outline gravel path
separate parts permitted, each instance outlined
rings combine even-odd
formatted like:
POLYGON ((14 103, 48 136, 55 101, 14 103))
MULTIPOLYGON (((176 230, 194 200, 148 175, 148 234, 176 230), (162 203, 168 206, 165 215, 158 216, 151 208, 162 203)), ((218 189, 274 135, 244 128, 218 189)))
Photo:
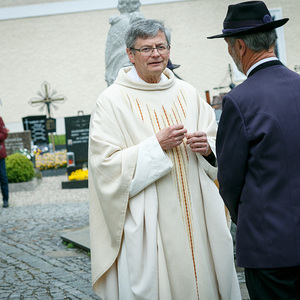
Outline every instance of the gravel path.
POLYGON ((34 190, 30 191, 18 191, 14 192, 10 191, 9 198, 9 206, 20 206, 40 204, 61 203, 88 202, 88 188, 78 189, 62 189, 61 183, 68 180, 66 175, 62 175, 58 176, 43 177, 39 184, 34 190))

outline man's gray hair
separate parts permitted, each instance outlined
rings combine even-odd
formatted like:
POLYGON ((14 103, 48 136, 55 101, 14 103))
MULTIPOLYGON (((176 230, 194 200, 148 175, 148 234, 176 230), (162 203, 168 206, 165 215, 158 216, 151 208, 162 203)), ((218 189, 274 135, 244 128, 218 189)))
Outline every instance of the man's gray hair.
POLYGON ((273 30, 265 32, 261 32, 247 35, 236 36, 227 38, 231 46, 235 45, 234 44, 237 39, 242 39, 245 43, 247 47, 253 51, 258 52, 262 51, 263 50, 268 50, 273 46, 274 46, 277 39, 277 35, 275 29, 273 29, 273 30))
POLYGON ((131 24, 127 31, 125 35, 125 43, 127 48, 134 48, 135 43, 138 38, 145 39, 149 38, 150 37, 155 37, 158 33, 160 31, 164 33, 166 37, 167 43, 169 46, 170 44, 170 33, 165 27, 163 22, 161 21, 156 20, 152 19, 142 19, 144 20, 137 21, 131 24))

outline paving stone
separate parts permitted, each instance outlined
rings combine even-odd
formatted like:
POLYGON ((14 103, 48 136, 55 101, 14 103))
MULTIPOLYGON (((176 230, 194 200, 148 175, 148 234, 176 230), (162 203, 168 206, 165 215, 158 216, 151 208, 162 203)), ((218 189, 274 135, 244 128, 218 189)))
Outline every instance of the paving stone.
POLYGON ((64 230, 70 230, 88 226, 89 220, 88 189, 78 189, 74 191, 61 190, 61 179, 59 175, 58 178, 52 177, 43 178, 42 183, 36 188, 35 192, 16 192, 10 193, 10 207, 6 209, 0 208, 0 289, 0 299, 36 299, 40 300, 55 299, 101 299, 92 292, 91 282, 90 258, 87 252, 76 249, 67 249, 62 242, 61 235, 64 230))
POLYGON ((11 292, 2 291, 1 294, 1 298, 4 299, 12 299, 8 297, 11 295, 11 292))

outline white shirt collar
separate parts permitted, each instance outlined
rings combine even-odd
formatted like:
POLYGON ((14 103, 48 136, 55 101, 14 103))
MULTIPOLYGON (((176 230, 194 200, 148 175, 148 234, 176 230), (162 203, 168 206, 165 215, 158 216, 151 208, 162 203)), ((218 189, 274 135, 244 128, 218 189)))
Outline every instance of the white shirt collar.
POLYGON ((268 57, 270 58, 266 58, 259 61, 253 65, 249 68, 246 75, 248 76, 246 77, 248 77, 251 71, 258 66, 266 62, 272 61, 274 60, 278 60, 278 58, 276 57, 268 57))
MULTIPOLYGON (((144 80, 140 78, 134 66, 133 66, 129 72, 127 74, 130 78, 136 81, 142 82, 146 82, 144 80)), ((168 77, 166 76, 162 73, 161 75, 160 82, 164 82, 168 80, 168 77)))

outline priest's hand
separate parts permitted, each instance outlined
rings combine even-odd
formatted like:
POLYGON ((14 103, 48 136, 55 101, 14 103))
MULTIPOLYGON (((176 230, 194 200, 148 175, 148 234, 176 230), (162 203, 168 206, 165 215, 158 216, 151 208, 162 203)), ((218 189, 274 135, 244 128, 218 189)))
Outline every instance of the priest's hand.
POLYGON ((160 145, 163 150, 169 150, 180 145, 182 142, 184 138, 187 131, 184 127, 183 124, 175 124, 177 125, 172 125, 163 129, 156 134, 156 137, 160 145))
POLYGON ((193 152, 196 152, 204 156, 207 156, 211 154, 213 152, 212 151, 208 142, 206 133, 204 132, 199 131, 192 133, 188 133, 186 134, 187 142, 193 152))

